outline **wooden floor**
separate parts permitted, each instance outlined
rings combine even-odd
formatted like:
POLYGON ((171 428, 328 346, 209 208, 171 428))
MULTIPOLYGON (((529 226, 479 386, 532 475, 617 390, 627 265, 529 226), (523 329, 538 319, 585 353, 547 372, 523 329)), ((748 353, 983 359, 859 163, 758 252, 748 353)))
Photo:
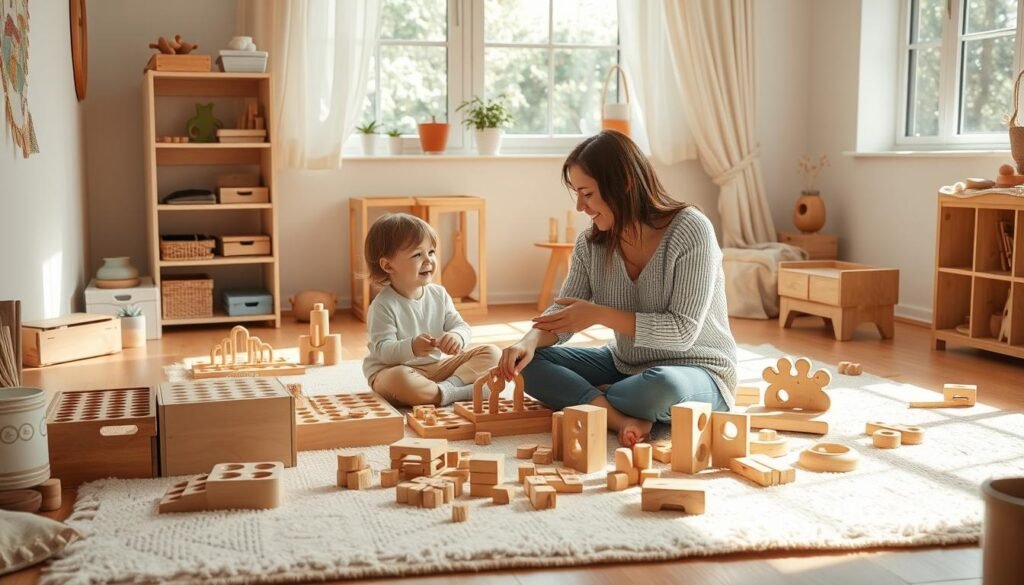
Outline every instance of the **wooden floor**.
MULTIPOLYGON (((840 585, 869 583, 873 585, 929 584, 958 585, 981 584, 981 551, 976 547, 949 547, 938 549, 879 550, 836 554, 776 553, 732 555, 702 559, 652 563, 616 564, 564 569, 505 571, 404 579, 402 583, 533 584, 557 580, 564 585, 579 583, 661 583, 716 584, 757 582, 763 585, 786 583, 840 585)), ((771 344, 792 355, 807 355, 833 364, 843 360, 861 362, 866 372, 927 388, 940 389, 945 382, 977 383, 981 401, 1003 409, 1024 410, 1024 393, 1017 389, 1024 371, 1024 361, 970 349, 930 350, 930 330, 914 325, 897 322, 895 339, 882 341, 871 326, 860 327, 852 341, 837 342, 817 318, 798 319, 793 329, 782 330, 775 321, 731 320, 733 332, 740 344, 771 344)), ((46 388, 49 392, 158 383, 163 378, 162 366, 208 353, 210 345, 225 335, 226 328, 169 329, 161 340, 150 341, 145 348, 123 350, 121 354, 24 372, 24 384, 46 388)), ((487 317, 466 319, 474 326, 474 340, 503 346, 517 340, 535 312, 531 305, 492 306, 487 317)), ((332 331, 342 333, 343 359, 362 359, 366 350, 365 325, 340 311, 332 322, 332 331)), ((307 327, 286 316, 280 329, 250 327, 251 331, 276 347, 293 347, 307 327)), ((35 583, 40 570, 30 569, 0 579, 0 585, 35 583)), ((66 490, 64 507, 50 516, 64 519, 70 512, 74 493, 66 490)), ((608 332, 596 331, 582 337, 586 344, 602 343, 608 332)))

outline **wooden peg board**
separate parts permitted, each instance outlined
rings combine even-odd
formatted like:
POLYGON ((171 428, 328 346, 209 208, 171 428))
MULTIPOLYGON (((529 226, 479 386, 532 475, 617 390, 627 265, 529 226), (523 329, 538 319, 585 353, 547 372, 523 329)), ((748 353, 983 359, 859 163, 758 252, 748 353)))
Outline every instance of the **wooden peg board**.
POLYGON ((473 402, 455 402, 454 407, 454 412, 475 424, 475 431, 489 431, 494 436, 502 436, 550 432, 551 426, 551 416, 553 412, 538 401, 530 397, 524 397, 522 410, 515 411, 515 401, 511 399, 502 399, 498 401, 498 413, 473 413, 473 402))
POLYGON ((476 424, 457 414, 452 406, 433 409, 435 419, 433 423, 420 419, 413 415, 407 417, 408 426, 419 436, 426 438, 443 438, 449 440, 467 440, 475 438, 476 424))
POLYGON ((256 463, 227 463, 217 464, 211 472, 174 485, 167 491, 158 504, 158 513, 183 512, 228 509, 266 509, 279 507, 281 498, 280 479, 283 466, 280 462, 260 462, 256 463))
POLYGON ((297 451, 319 450, 392 443, 404 437, 403 415, 374 392, 364 392, 355 394, 310 396, 302 395, 302 399, 296 401, 296 414, 297 451))
POLYGON ((74 487, 84 482, 107 477, 130 478, 150 478, 158 475, 157 424, 155 394, 151 387, 128 388, 59 392, 48 406, 47 426, 51 475, 60 478, 66 487, 74 487))
POLYGON ((276 361, 271 363, 250 364, 246 363, 236 364, 193 364, 192 373, 194 379, 204 379, 224 377, 269 377, 301 375, 305 373, 305 366, 283 361, 276 361))

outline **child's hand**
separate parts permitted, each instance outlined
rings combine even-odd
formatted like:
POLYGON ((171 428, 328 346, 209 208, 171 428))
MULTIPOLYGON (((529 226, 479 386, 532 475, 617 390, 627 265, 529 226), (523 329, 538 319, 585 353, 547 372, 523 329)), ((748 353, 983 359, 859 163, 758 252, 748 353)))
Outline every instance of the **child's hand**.
POLYGON ((457 335, 450 333, 445 333, 436 343, 436 347, 444 353, 448 355, 456 355, 462 352, 462 341, 457 335))
POLYGON ((421 334, 413 339, 412 346, 413 352, 415 356, 420 357, 426 355, 432 351, 436 345, 437 342, 435 338, 427 334, 421 334))

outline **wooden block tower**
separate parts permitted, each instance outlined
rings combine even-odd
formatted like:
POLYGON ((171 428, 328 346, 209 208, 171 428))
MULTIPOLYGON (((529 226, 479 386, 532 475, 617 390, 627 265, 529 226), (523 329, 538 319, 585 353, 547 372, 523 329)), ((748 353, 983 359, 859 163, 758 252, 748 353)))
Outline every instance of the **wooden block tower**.
POLYGON ((341 360, 341 334, 330 334, 329 319, 330 314, 324 307, 323 303, 316 303, 310 313, 309 335, 300 335, 299 340, 299 356, 300 364, 306 365, 311 364, 335 365, 341 360))

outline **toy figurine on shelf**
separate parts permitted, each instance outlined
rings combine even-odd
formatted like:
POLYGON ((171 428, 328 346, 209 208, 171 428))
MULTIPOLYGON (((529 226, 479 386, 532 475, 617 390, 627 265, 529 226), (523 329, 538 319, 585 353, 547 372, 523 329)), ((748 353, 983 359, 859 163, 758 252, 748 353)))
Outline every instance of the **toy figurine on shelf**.
POLYGON ((162 54, 178 54, 180 55, 189 54, 194 50, 198 49, 200 45, 182 41, 181 35, 175 35, 173 40, 169 40, 163 36, 159 37, 156 43, 150 43, 149 48, 155 49, 159 50, 162 54))
POLYGON ((1008 164, 1004 164, 999 167, 999 174, 995 182, 995 185, 1001 187, 1010 187, 1024 184, 1024 175, 1015 173, 1014 167, 1008 164))

